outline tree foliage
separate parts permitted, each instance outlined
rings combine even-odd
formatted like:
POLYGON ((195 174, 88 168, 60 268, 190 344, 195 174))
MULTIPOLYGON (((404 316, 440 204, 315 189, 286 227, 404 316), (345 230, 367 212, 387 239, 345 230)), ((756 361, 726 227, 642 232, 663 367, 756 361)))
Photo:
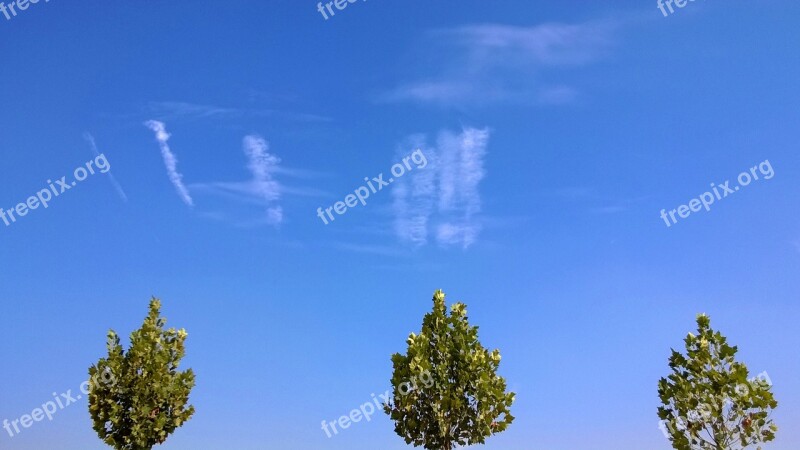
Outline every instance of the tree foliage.
POLYGON ((191 369, 180 372, 178 366, 185 353, 186 330, 164 329, 166 319, 160 317, 161 302, 154 297, 150 302, 149 313, 140 329, 133 332, 130 337, 131 345, 127 352, 123 350, 118 336, 113 330, 109 331, 107 344, 108 356, 101 359, 89 369, 91 388, 89 396, 89 409, 94 429, 105 443, 118 450, 148 450, 162 442, 194 414, 194 406, 187 406, 189 394, 195 383, 195 376, 191 369), (110 380, 114 382, 97 383, 98 379, 110 380))
POLYGON ((680 450, 737 450, 760 444, 774 439, 777 427, 770 418, 770 411, 778 406, 772 394, 769 378, 759 377, 749 378, 748 368, 742 363, 734 361, 738 348, 727 344, 727 340, 722 334, 711 329, 709 317, 701 314, 697 318, 697 334, 689 333, 685 339, 686 355, 673 350, 668 363, 673 373, 659 381, 658 392, 662 405, 658 409, 658 414, 661 419, 660 426, 671 441, 674 448, 680 450))
POLYGON ((407 354, 394 354, 392 358, 394 369, 392 379, 393 397, 383 408, 395 423, 395 430, 407 443, 433 450, 451 450, 455 445, 464 446, 483 443, 490 435, 504 431, 514 419, 509 410, 516 394, 506 392, 506 381, 496 373, 501 359, 499 350, 487 351, 478 340, 478 327, 469 325, 465 304, 453 303, 449 316, 446 309, 444 292, 437 290, 433 298, 433 311, 424 316, 421 334, 410 333, 407 354), (409 388, 409 380, 426 379, 427 383, 409 388))

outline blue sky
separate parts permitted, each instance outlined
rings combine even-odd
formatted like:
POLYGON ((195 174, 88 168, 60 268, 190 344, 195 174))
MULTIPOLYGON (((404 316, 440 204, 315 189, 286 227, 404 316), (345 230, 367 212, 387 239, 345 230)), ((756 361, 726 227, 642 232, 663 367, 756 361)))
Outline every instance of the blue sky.
MULTIPOLYGON (((142 323, 151 294, 161 297, 169 324, 189 330, 186 366, 196 370, 195 416, 164 445, 163 449, 406 449, 383 414, 328 439, 319 422, 335 420, 389 387, 392 353, 403 350, 408 333, 418 331, 436 288, 466 305, 483 343, 502 352, 501 372, 517 395, 514 425, 485 445, 486 449, 607 450, 670 449, 657 427, 657 380, 668 373, 667 358, 704 311, 738 348, 753 373, 768 371, 778 400, 776 450, 800 448, 800 404, 798 306, 800 255, 798 127, 800 8, 797 2, 695 1, 665 18, 652 1, 581 2, 527 1, 355 2, 326 21, 312 1, 150 2, 52 2, 34 4, 8 21, 0 14, 0 207, 9 210, 96 156, 83 133, 90 133, 112 170, 94 175, 8 226, 0 221, 0 420, 18 418, 68 389, 76 393, 90 365, 103 355, 109 327, 126 336, 142 323), (419 147, 430 159, 325 226, 316 209, 330 207, 419 147), (775 177, 759 180, 668 227, 659 215, 768 160, 775 177), (167 153, 145 122, 163 123, 167 153), (175 158, 173 181, 164 161, 175 158)), ((0 432, 0 448, 84 450, 105 448, 93 433, 84 399, 13 437, 0 432)))

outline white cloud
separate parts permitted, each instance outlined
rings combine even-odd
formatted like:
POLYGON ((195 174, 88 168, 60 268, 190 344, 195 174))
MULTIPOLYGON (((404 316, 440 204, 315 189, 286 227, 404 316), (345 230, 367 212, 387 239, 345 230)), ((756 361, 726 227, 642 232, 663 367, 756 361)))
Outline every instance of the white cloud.
MULTIPOLYGON (((128 202, 128 198, 126 194, 119 183, 113 175, 111 168, 110 167, 107 173, 108 178, 118 195, 124 202, 128 202)), ((89 143, 95 156, 100 156, 100 152, 98 151, 94 137, 89 133, 85 132, 83 136, 89 143)))
POLYGON ((243 148, 248 160, 248 168, 253 176, 253 187, 257 195, 260 197, 269 205, 267 209, 267 222, 274 225, 280 224, 283 220, 283 215, 282 208, 274 203, 280 199, 281 191, 281 186, 273 176, 281 160, 276 156, 268 152, 268 144, 265 139, 257 135, 248 135, 243 140, 243 148))
MULTIPOLYGON (((226 196, 240 200, 244 202, 265 205, 262 186, 253 181, 245 181, 243 182, 217 182, 195 183, 187 185, 193 191, 204 192, 226 196)), ((331 194, 325 191, 313 188, 288 186, 282 183, 280 185, 280 194, 292 195, 304 197, 331 198, 331 194)), ((284 171, 278 167, 274 173, 282 175, 284 171)))
POLYGON ((177 170, 177 159, 171 151, 167 142, 170 138, 170 134, 166 132, 165 123, 155 120, 150 120, 143 123, 154 132, 159 144, 168 175, 178 194, 183 201, 189 206, 193 206, 193 201, 187 189, 183 183, 181 174, 177 170))
POLYGON ((439 151, 441 159, 439 209, 445 213, 456 213, 438 228, 437 239, 442 244, 461 244, 466 248, 474 243, 480 230, 480 226, 473 219, 481 211, 481 200, 478 188, 481 180, 485 177, 484 160, 490 132, 485 129, 481 130, 470 128, 457 135, 447 132, 442 133, 439 140, 439 151))
POLYGON ((612 41, 611 37, 615 25, 609 22, 588 22, 580 24, 550 23, 527 27, 493 24, 483 24, 466 26, 432 32, 426 36, 426 52, 430 48, 439 48, 430 67, 436 75, 401 84, 380 96, 380 100, 392 102, 407 101, 452 106, 457 106, 505 102, 544 104, 563 104, 573 101, 578 94, 575 88, 561 84, 552 85, 544 80, 543 73, 547 70, 587 65, 602 58, 612 41))
POLYGON ((308 189, 286 188, 276 179, 276 175, 281 174, 289 176, 303 177, 316 176, 313 172, 298 171, 282 168, 280 158, 269 152, 269 144, 263 137, 254 134, 243 137, 242 149, 247 161, 246 167, 253 177, 248 181, 195 183, 190 185, 192 189, 198 192, 215 194, 236 201, 259 206, 265 208, 265 215, 256 219, 247 221, 248 226, 254 226, 266 224, 273 225, 280 225, 284 220, 283 209, 278 203, 284 193, 299 195, 314 196, 320 195, 320 192, 308 189))
POLYGON ((209 119, 238 118, 250 116, 280 118, 304 122, 331 122, 331 118, 314 114, 294 112, 272 109, 227 107, 178 101, 149 102, 147 108, 148 114, 166 120, 189 119, 209 119))
POLYGON ((436 168, 438 164, 435 149, 428 147, 423 136, 417 135, 407 138, 407 142, 400 146, 398 153, 407 153, 409 149, 419 149, 425 155, 428 162, 426 167, 405 177, 397 179, 393 186, 392 193, 394 202, 395 220, 395 231, 401 240, 408 241, 416 245, 421 245, 427 243, 429 218, 435 207, 435 196, 437 191, 436 180, 436 168))
POLYGON ((435 240, 442 246, 457 245, 467 248, 476 242, 481 226, 478 218, 481 208, 479 185, 486 174, 484 163, 490 132, 486 129, 465 128, 459 135, 446 131, 440 133, 435 149, 424 144, 425 138, 417 135, 403 145, 406 150, 420 148, 428 160, 428 166, 396 180, 392 187, 394 200, 395 232, 401 240, 420 246, 428 243, 429 229, 435 229, 435 240))
POLYGON ((266 201, 277 200, 280 196, 280 187, 277 181, 273 180, 273 175, 280 162, 279 158, 273 155, 268 152, 268 144, 262 137, 255 135, 248 135, 243 140, 243 149, 248 161, 248 168, 253 176, 254 184, 257 191, 266 201))
POLYGON ((447 211, 460 208, 468 215, 472 215, 480 211, 480 196, 478 190, 478 185, 485 175, 483 164, 490 131, 486 129, 480 130, 472 128, 468 128, 458 135, 443 131, 439 138, 440 172, 440 186, 441 191, 440 202, 440 210, 447 211))
POLYGON ((462 224, 444 223, 439 225, 437 232, 437 241, 443 245, 456 245, 460 244, 465 248, 467 248, 475 242, 480 231, 480 226, 470 223, 462 224))
POLYGON ((234 108, 230 108, 175 101, 169 101, 165 102, 150 102, 148 108, 150 113, 160 117, 164 117, 168 119, 189 118, 204 118, 224 116, 236 116, 240 115, 240 111, 234 108))
POLYGON ((475 64, 508 65, 522 65, 526 64, 538 66, 581 65, 597 59, 605 45, 609 44, 609 23, 592 22, 581 24, 569 24, 551 23, 528 27, 522 27, 497 24, 485 24, 460 27, 438 33, 452 42, 467 49, 470 58, 475 64), (507 60, 511 56, 519 58, 516 60, 507 60))
POLYGON ((372 245, 354 244, 343 242, 338 242, 333 244, 333 247, 340 250, 360 253, 377 255, 391 257, 399 257, 408 255, 409 254, 395 247, 390 246, 372 245))

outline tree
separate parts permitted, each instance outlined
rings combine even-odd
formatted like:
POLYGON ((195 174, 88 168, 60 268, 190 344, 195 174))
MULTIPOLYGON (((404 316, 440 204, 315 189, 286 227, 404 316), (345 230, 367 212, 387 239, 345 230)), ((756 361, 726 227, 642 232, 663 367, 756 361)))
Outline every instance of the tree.
POLYGON ((187 406, 189 394, 195 383, 195 376, 191 369, 182 372, 178 371, 179 363, 185 353, 184 342, 187 336, 186 330, 164 329, 166 319, 160 317, 161 302, 152 297, 149 307, 149 313, 140 329, 133 332, 130 337, 131 345, 127 352, 122 349, 118 335, 111 329, 108 334, 108 356, 89 368, 90 380, 89 409, 93 422, 93 427, 103 441, 117 450, 148 450, 162 442, 194 414, 194 406, 187 406), (114 380, 103 384, 94 381, 100 380, 114 380))
POLYGON ((407 443, 433 450, 451 450, 456 445, 463 446, 484 443, 487 437, 505 430, 514 419, 509 410, 516 394, 506 392, 506 381, 496 374, 501 357, 498 349, 490 352, 478 342, 478 327, 469 325, 465 304, 453 303, 449 316, 445 306, 445 294, 438 289, 433 296, 433 311, 424 316, 421 334, 410 333, 407 354, 394 354, 392 358, 394 370, 392 378, 393 396, 384 406, 384 410, 395 423, 395 430, 407 443), (415 381, 426 379, 424 386, 415 381))
POLYGON ((680 450, 738 450, 774 440, 777 428, 770 418, 770 413, 777 405, 772 393, 769 378, 763 374, 750 379, 747 367, 742 363, 734 361, 738 350, 737 346, 729 346, 726 337, 710 328, 710 318, 702 314, 697 316, 697 335, 689 333, 684 340, 687 354, 683 355, 673 349, 668 363, 673 373, 659 381, 658 392, 662 405, 658 409, 661 429, 671 441, 674 448, 680 450))

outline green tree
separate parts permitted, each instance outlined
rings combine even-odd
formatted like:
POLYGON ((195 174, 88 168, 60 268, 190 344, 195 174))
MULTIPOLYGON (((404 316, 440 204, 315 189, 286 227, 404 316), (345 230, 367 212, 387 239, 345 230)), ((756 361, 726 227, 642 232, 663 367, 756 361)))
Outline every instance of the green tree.
POLYGON ((673 350, 668 363, 673 373, 658 382, 658 392, 662 405, 658 409, 661 429, 670 440, 674 448, 680 450, 739 450, 763 443, 774 440, 777 428, 770 418, 770 412, 778 406, 772 394, 770 378, 761 376, 750 378, 747 366, 734 360, 738 347, 728 345, 726 337, 710 328, 710 317, 702 314, 697 317, 697 334, 689 333, 685 339, 686 355, 673 350))
POLYGON ((408 345, 407 354, 393 354, 392 359, 394 368, 392 377, 393 397, 383 408, 395 423, 395 430, 407 443, 433 450, 450 450, 457 446, 483 444, 490 435, 504 431, 514 419, 509 410, 516 394, 506 392, 506 381, 496 374, 501 357, 498 349, 490 352, 478 342, 478 327, 469 325, 465 304, 454 303, 448 316, 445 304, 445 294, 438 289, 433 296, 433 311, 424 316, 421 334, 411 333, 407 341, 408 345), (421 379, 426 379, 424 385, 417 383, 421 379))
POLYGON ((191 369, 182 372, 178 371, 179 363, 185 353, 186 330, 164 329, 166 319, 160 317, 161 302, 153 297, 149 306, 149 313, 140 329, 133 332, 130 337, 131 345, 127 352, 122 349, 118 335, 111 329, 108 334, 108 355, 89 368, 90 382, 89 409, 93 422, 93 427, 103 441, 117 450, 148 450, 162 442, 194 414, 194 406, 187 406, 189 394, 195 383, 195 376, 191 369))

